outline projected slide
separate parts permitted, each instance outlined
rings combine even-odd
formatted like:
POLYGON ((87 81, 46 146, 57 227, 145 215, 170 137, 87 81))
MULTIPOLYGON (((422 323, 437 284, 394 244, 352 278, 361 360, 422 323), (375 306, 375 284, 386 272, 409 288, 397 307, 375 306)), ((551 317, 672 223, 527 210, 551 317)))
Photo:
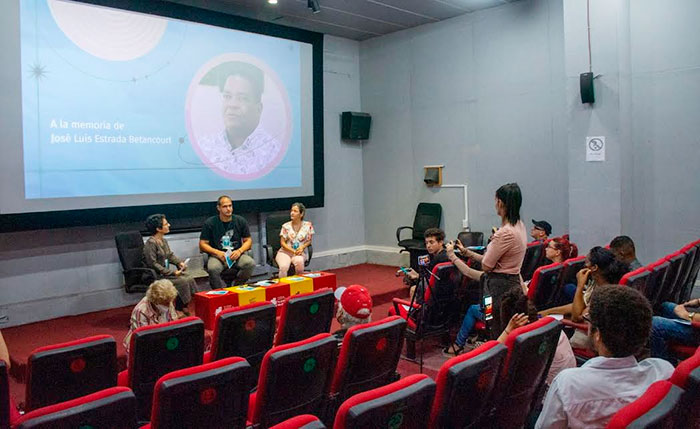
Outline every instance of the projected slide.
MULTIPOLYGON (((303 179, 311 174, 312 133, 310 71, 311 46, 295 41, 200 24, 60 0, 20 0, 20 26, 24 195, 25 200, 151 194, 174 194, 225 190, 264 191, 263 197, 276 197, 269 190, 307 187, 303 179)), ((178 202, 175 197, 162 202, 178 202)))

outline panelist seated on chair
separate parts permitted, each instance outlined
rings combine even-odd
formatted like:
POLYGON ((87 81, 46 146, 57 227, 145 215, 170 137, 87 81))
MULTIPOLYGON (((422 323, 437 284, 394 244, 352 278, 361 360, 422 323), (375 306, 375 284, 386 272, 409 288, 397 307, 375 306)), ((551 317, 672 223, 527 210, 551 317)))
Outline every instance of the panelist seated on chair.
POLYGON ((246 252, 252 248, 252 240, 247 221, 241 216, 233 214, 233 204, 231 198, 225 195, 220 197, 217 202, 218 215, 208 218, 203 224, 199 242, 199 247, 201 251, 209 255, 206 267, 212 289, 219 289, 228 286, 222 278, 233 278, 235 284, 245 284, 251 276, 256 263, 246 252))
POLYGON ((168 242, 164 237, 170 230, 170 226, 164 214, 152 214, 146 220, 145 225, 151 235, 144 245, 144 259, 147 266, 154 269, 160 277, 170 280, 178 292, 179 302, 176 302, 176 310, 183 310, 183 307, 187 307, 188 313, 193 313, 192 298, 195 293, 199 291, 195 279, 186 272, 187 268, 186 262, 177 257, 171 250, 168 242))
MULTIPOLYGON (((425 231, 424 236, 425 244, 428 254, 429 261, 425 267, 426 271, 431 272, 435 266, 440 263, 449 262, 444 245, 445 233, 439 228, 430 228, 425 231)), ((411 268, 404 268, 397 271, 396 276, 404 274, 404 283, 411 287, 411 296, 414 294, 416 285, 420 282, 420 274, 411 268)), ((417 295, 418 300, 422 298, 422 292, 417 295)))
POLYGON ((174 307, 174 302, 178 293, 170 280, 164 279, 153 281, 149 287, 145 295, 137 304, 132 311, 130 321, 130 327, 128 332, 124 339, 124 345, 128 354, 132 332, 141 327, 174 321, 179 318, 174 307))
POLYGON ((308 258, 308 253, 304 250, 312 244, 312 238, 314 231, 312 223, 304 220, 306 210, 304 204, 298 202, 294 202, 290 210, 290 216, 291 220, 283 224, 280 233, 280 247, 275 259, 279 268, 279 278, 287 277, 290 266, 293 264, 297 275, 304 273, 305 262, 308 258))

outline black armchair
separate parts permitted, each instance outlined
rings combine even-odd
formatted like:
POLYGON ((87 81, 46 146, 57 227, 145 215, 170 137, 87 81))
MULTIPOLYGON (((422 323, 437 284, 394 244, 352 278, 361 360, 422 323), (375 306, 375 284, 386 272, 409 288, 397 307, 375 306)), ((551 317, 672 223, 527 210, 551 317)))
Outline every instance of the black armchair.
POLYGON ((123 269, 123 273, 125 281, 125 289, 127 293, 142 293, 146 291, 151 283, 157 279, 157 273, 152 268, 147 268, 144 262, 143 251, 144 244, 141 234, 137 231, 120 233, 115 236, 116 245, 120 261, 123 269))
POLYGON ((463 245, 467 247, 472 246, 483 246, 483 236, 484 236, 483 232, 462 231, 458 235, 458 239, 463 245))
MULTIPOLYGON (((280 231, 283 224, 290 220, 288 214, 282 215, 271 215, 266 218, 266 244, 263 245, 266 255, 266 265, 279 269, 275 259, 276 254, 280 247, 280 231)), ((313 253, 313 245, 307 246, 308 258, 305 262, 304 266, 308 266, 311 260, 313 253)), ((295 273, 295 268, 291 264, 288 274, 293 276, 295 273)))
POLYGON ((412 248, 425 248, 424 241, 424 234, 426 229, 439 227, 442 210, 441 205, 436 203, 419 203, 415 215, 413 226, 402 226, 397 228, 396 235, 399 246, 404 248, 400 252, 408 251, 412 248), (401 240, 401 231, 409 228, 412 232, 411 238, 401 240))

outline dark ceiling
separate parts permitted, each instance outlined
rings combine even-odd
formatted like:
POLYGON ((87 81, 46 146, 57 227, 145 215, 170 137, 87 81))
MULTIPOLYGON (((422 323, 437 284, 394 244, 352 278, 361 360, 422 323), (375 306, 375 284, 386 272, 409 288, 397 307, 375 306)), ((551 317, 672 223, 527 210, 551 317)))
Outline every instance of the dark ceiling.
POLYGON ((364 40, 409 28, 446 19, 474 11, 501 5, 518 0, 317 0, 320 5, 320 12, 314 13, 307 6, 307 0, 277 0, 278 4, 272 5, 266 0, 167 0, 172 2, 250 18, 356 40, 364 40))

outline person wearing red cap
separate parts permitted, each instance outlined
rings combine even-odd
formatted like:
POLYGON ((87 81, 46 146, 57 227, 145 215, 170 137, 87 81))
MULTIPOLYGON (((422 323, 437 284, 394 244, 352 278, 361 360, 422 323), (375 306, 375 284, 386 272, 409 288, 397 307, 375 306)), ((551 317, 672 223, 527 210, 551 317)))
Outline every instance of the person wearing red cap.
POLYGON ((336 314, 336 319, 341 325, 341 329, 333 334, 340 339, 350 327, 360 324, 365 324, 371 322, 372 300, 370 295, 367 289, 360 285, 356 284, 345 287, 338 287, 335 292, 335 296, 338 301, 338 308, 336 314))

